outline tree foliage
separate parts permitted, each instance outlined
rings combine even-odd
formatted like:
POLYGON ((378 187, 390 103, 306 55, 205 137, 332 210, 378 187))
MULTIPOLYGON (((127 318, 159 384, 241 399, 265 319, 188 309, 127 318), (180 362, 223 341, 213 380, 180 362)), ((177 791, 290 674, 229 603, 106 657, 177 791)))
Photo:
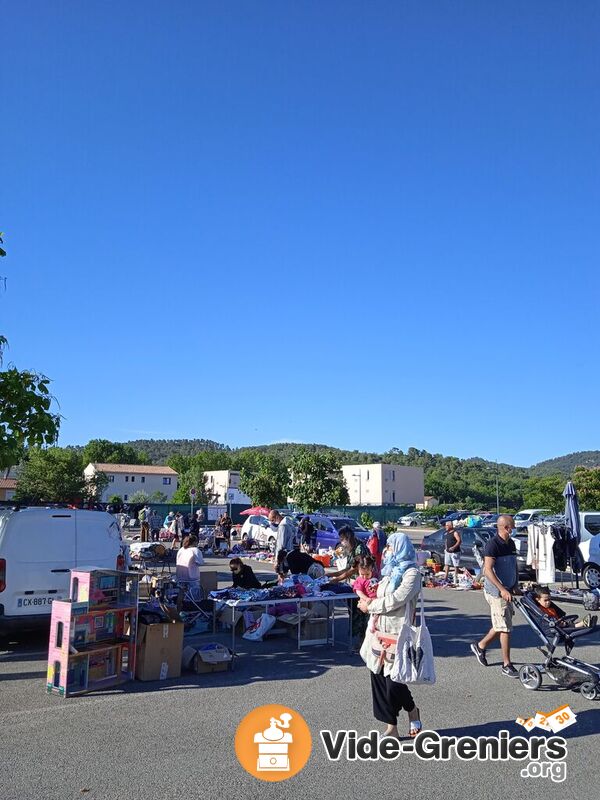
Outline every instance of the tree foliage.
POLYGON ((555 513, 559 512, 564 510, 565 502, 563 493, 566 481, 562 475, 549 475, 545 476, 536 476, 529 478, 525 484, 523 495, 523 505, 528 508, 539 508, 548 509, 555 513))
POLYGON ((273 456, 257 453, 252 459, 248 458, 243 459, 240 471, 240 490, 250 497, 253 505, 267 506, 271 508, 286 505, 289 487, 289 473, 282 461, 273 456))
POLYGON ((178 481, 179 485, 172 498, 172 502, 177 504, 190 503, 191 501, 190 491, 193 487, 196 491, 194 503, 198 505, 202 505, 210 502, 206 486, 203 467, 193 464, 187 470, 178 476, 178 481))
POLYGON ((581 466, 574 469, 572 478, 577 490, 579 499, 580 509, 584 511, 591 511, 600 510, 600 468, 589 468, 581 466))
MULTIPOLYGON (((60 416, 52 411, 52 397, 49 391, 49 381, 45 376, 29 371, 20 371, 13 366, 0 371, 0 469, 6 469, 19 463, 26 449, 53 444, 57 441, 60 424, 60 416)), ((2 336, 0 342, 0 361, 5 340, 2 336)))
POLYGON ((335 454, 328 452, 315 452, 305 448, 301 448, 296 452, 291 461, 290 466, 292 477, 291 495, 293 500, 303 511, 310 513, 322 507, 346 505, 349 501, 348 491, 341 470, 341 461, 335 454))
POLYGON ((107 477, 99 473, 93 481, 86 481, 83 472, 83 463, 80 454, 66 448, 53 447, 46 449, 33 448, 29 450, 21 465, 15 497, 18 502, 37 503, 71 503, 78 504, 97 497, 108 484, 107 477))
POLYGON ((87 445, 83 448, 82 458, 86 466, 90 463, 133 464, 150 464, 150 459, 146 454, 135 449, 131 445, 113 442, 103 439, 95 439, 89 441, 87 445))

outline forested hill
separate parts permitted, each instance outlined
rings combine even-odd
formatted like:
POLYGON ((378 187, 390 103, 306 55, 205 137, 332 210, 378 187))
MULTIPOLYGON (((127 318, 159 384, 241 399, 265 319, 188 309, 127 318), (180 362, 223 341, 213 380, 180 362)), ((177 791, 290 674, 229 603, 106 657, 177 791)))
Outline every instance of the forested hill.
POLYGON ((231 449, 225 445, 211 440, 201 439, 139 439, 124 443, 139 453, 145 453, 149 458, 152 464, 164 465, 172 455, 193 456, 200 452, 228 451, 231 449))
POLYGON ((530 468, 530 474, 537 476, 541 476, 555 474, 560 474, 570 478, 575 467, 580 466, 591 468, 600 466, 600 451, 581 451, 541 462, 530 468))

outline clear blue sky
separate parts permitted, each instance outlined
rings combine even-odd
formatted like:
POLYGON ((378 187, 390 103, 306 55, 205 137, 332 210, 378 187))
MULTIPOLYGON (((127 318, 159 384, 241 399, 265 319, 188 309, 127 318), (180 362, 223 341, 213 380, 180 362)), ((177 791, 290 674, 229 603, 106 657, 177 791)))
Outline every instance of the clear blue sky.
POLYGON ((0 266, 9 283, 0 297, 0 326, 10 341, 9 359, 50 375, 63 417, 61 444, 82 443, 91 438, 206 437, 235 446, 293 440, 372 450, 413 446, 460 456, 477 455, 523 465, 571 451, 600 448, 598 338, 600 299, 600 4, 594 0, 374 2, 204 2, 189 0, 133 2, 2 0, 1 226, 9 254, 0 266))

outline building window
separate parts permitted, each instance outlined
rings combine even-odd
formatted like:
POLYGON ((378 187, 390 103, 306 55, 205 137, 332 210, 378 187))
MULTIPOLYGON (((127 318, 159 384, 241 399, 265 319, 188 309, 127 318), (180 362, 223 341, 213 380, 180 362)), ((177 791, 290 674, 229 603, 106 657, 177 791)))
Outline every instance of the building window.
POLYGON ((135 476, 131 476, 131 482, 134 482, 135 480, 135 476))
POLYGON ((110 482, 114 482, 114 475, 109 475, 108 477, 108 481, 110 482))
POLYGON ((392 470, 392 481, 395 481, 395 470, 392 470))
POLYGON ((141 480, 141 483, 145 483, 145 476, 142 476, 140 480, 141 480))
POLYGON ((370 475, 369 474, 369 470, 367 470, 366 473, 366 480, 369 480, 370 475))
POLYGON ((392 502, 395 503, 396 501, 396 495, 395 491, 392 491, 392 502))
POLYGON ((127 501, 128 499, 128 495, 126 494, 124 494, 124 501, 127 501))
POLYGON ((163 485, 171 485, 171 478, 169 477, 163 477, 163 485))
POLYGON ((128 482, 129 480, 129 476, 126 475, 125 478, 125 482, 128 482))

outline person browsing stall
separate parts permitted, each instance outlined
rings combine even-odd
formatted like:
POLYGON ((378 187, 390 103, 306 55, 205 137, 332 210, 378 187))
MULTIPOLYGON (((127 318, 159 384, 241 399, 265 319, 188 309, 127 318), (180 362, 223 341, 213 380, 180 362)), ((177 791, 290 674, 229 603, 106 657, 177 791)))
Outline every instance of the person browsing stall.
POLYGON ((230 560, 229 564, 234 588, 249 589, 261 588, 261 584, 250 565, 244 564, 240 558, 235 557, 230 560))
MULTIPOLYGON (((204 564, 203 556, 198 547, 198 537, 191 535, 184 538, 182 544, 177 553, 176 562, 176 580, 180 587, 183 591, 188 590, 193 597, 199 596, 200 590, 200 571, 199 567, 204 564)), ((183 595, 180 591, 180 599, 177 601, 179 606, 183 599, 183 595)))
POLYGON ((461 536, 458 530, 454 528, 452 520, 445 523, 445 551, 444 555, 445 573, 445 579, 448 580, 450 566, 454 566, 454 584, 458 583, 458 569, 460 564, 461 550, 461 536))
POLYGON ((415 612, 416 599, 421 589, 421 576, 417 566, 415 549, 405 533, 394 533, 388 539, 382 562, 382 581, 377 585, 377 597, 361 599, 358 605, 360 611, 372 616, 360 653, 370 672, 373 712, 376 719, 387 725, 384 735, 399 737, 398 718, 402 710, 407 711, 409 723, 409 735, 414 738, 422 729, 419 710, 416 706, 408 685, 391 680, 391 673, 395 658, 399 658, 394 645, 403 626, 411 623, 415 612))
POLYGON ((324 576, 325 572, 323 565, 318 561, 312 558, 310 554, 302 551, 297 544, 281 561, 278 566, 277 573, 284 574, 289 571, 293 575, 304 574, 314 579, 324 576))
POLYGON ((488 666, 486 650, 495 639, 499 638, 503 662, 501 673, 508 677, 518 678, 518 673, 510 659, 510 644, 514 611, 512 600, 513 596, 518 590, 518 570, 515 544, 511 536, 514 526, 514 521, 511 515, 501 515, 497 522, 497 534, 487 542, 484 551, 484 596, 490 608, 492 626, 486 635, 478 642, 469 645, 481 666, 488 666))
POLYGON ((296 536, 296 532, 293 523, 289 517, 284 517, 276 510, 271 510, 268 517, 269 523, 273 526, 277 526, 277 532, 275 548, 275 563, 278 564, 285 555, 293 550, 296 536), (283 552, 283 556, 279 555, 283 552))
POLYGON ((346 525, 341 528, 339 532, 339 541, 344 553, 346 561, 345 566, 341 569, 328 575, 330 582, 345 582, 356 577, 358 573, 358 561, 361 557, 369 554, 365 545, 360 540, 356 538, 355 534, 351 527, 346 525))

